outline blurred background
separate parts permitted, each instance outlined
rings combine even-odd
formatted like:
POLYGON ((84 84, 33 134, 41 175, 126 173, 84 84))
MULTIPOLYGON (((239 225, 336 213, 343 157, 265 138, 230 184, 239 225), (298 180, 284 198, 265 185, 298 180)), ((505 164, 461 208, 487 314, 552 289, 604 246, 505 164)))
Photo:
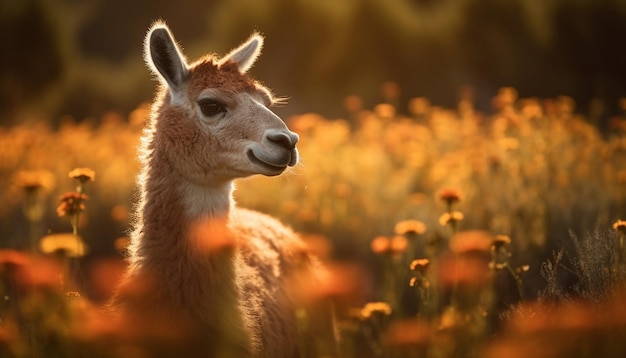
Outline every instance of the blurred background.
MULTIPOLYGON (((56 215, 60 196, 76 186, 67 173, 78 166, 96 170, 96 181, 85 186, 88 197, 78 227, 89 248, 87 261, 102 256, 120 257, 117 243, 128 235, 136 194, 136 148, 156 86, 142 60, 143 37, 154 19, 166 19, 190 60, 212 51, 222 56, 256 30, 267 36, 264 52, 251 72, 281 96, 289 96, 289 105, 275 109, 300 136, 301 164, 279 178, 254 177, 238 181, 237 200, 241 205, 276 216, 310 239, 330 244, 334 258, 364 262, 375 271, 379 261, 369 244, 377 235, 393 235, 396 222, 418 219, 427 226, 426 239, 438 243, 451 234, 438 222, 445 209, 437 193, 450 188, 461 192, 462 230, 477 229, 512 237, 515 265, 528 264, 527 297, 535 297, 547 282, 542 276, 543 263, 563 247, 575 257, 582 253, 601 266, 610 250, 591 255, 573 240, 594 231, 611 242, 618 239, 611 227, 626 211, 626 1, 608 0, 341 0, 231 0, 131 1, 24 0, 0 2, 0 212, 0 247, 16 248, 36 247, 43 236, 70 231, 69 218, 56 215)), ((564 272, 564 282, 576 282, 575 274, 564 272)))
POLYGON ((154 85, 142 60, 142 39, 151 22, 160 18, 167 21, 191 60, 211 50, 221 55, 246 39, 251 31, 258 30, 267 36, 265 51, 253 73, 281 95, 290 96, 290 104, 281 114, 315 112, 334 117, 342 114, 341 100, 349 94, 361 95, 368 107, 379 99, 379 87, 385 80, 399 83, 401 102, 415 96, 425 96, 438 106, 451 107, 457 103, 459 86, 469 85, 475 88, 475 105, 483 111, 491 108, 491 99, 502 85, 515 87, 522 97, 536 96, 542 98, 569 95, 577 104, 577 111, 585 113, 591 103, 602 108, 602 121, 619 111, 618 98, 626 94, 626 2, 618 0, 561 0, 539 1, 511 0, 228 0, 135 1, 111 0, 20 0, 0 3, 0 40, 3 50, 0 59, 0 124, 17 124, 27 119, 43 118, 53 121, 66 114, 78 119, 95 118, 112 110, 125 114, 153 96, 154 85))
MULTIPOLYGON (((626 282, 626 124, 626 0, 134 0, 0 0, 0 255, 0 274, 12 274, 21 257, 7 249, 54 253, 57 259, 75 264, 75 276, 87 298, 100 303, 110 298, 121 272, 136 200, 137 147, 157 85, 143 62, 143 38, 152 21, 165 19, 191 61, 210 51, 222 56, 257 30, 266 36, 265 48, 251 73, 280 96, 289 96, 289 104, 275 110, 299 136, 300 164, 278 177, 255 176, 237 181, 236 201, 242 206, 268 213, 293 227, 323 260, 351 267, 349 285, 364 286, 358 300, 396 302, 393 308, 412 316, 427 299, 413 285, 417 270, 408 272, 409 261, 427 258, 436 281, 448 271, 445 258, 453 249, 488 257, 497 243, 508 242, 505 260, 509 271, 489 271, 484 261, 475 279, 485 301, 474 307, 477 318, 452 327, 451 332, 471 332, 512 320, 509 308, 518 301, 569 302, 573 296, 597 301, 626 282), (76 167, 96 178, 83 183, 87 199, 72 199, 80 215, 66 215, 78 181, 67 176, 76 167), (64 248, 44 244, 71 240, 64 248)), ((519 311, 521 316, 547 318, 529 331, 543 340, 526 355, 516 348, 490 356, 532 356, 565 340, 574 357, 581 351, 598 356, 624 356, 625 316, 613 302, 623 302, 623 294, 585 317, 578 311, 519 311), (555 329, 551 322, 565 321, 565 329, 555 329), (598 336, 598 351, 587 343, 598 336), (597 333, 612 332, 613 342, 597 333), (582 327, 584 335, 569 334, 582 327)), ((450 339, 436 339, 434 357, 448 356, 450 339)), ((354 335, 355 357, 368 357, 359 350, 372 340, 354 335)), ((0 318, 14 301, 1 291, 0 318)), ((10 334, 0 324, 0 354, 10 334)), ((437 310, 433 310, 433 332, 441 332, 437 310)), ((482 342, 493 342, 492 330, 483 330, 482 342)), ((446 287, 433 287, 435 305, 446 287)), ((43 300, 41 306, 55 314, 58 310, 43 300)), ((52 327, 46 319, 32 327, 52 327)), ((355 327, 369 327, 363 316, 355 327)))

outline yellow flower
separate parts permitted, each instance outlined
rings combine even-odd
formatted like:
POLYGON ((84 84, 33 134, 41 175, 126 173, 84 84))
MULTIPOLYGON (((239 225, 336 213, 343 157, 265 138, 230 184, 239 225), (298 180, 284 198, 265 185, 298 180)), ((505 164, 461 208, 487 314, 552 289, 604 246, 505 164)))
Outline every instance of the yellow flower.
POLYGON ((76 168, 69 172, 68 176, 73 179, 76 179, 83 183, 89 181, 94 181, 95 179, 95 171, 89 168, 76 168))
POLYGON ((492 246, 496 249, 509 244, 511 243, 511 238, 505 235, 496 235, 492 242, 492 246))
POLYGON ((396 115, 396 110, 394 106, 389 104, 379 104, 375 106, 374 110, 378 117, 387 119, 388 118, 392 118, 396 115))
POLYGON ((622 220, 617 220, 612 226, 614 230, 615 230, 623 234, 626 234, 626 221, 622 220))
POLYGON ((426 232, 426 225, 420 221, 416 220, 405 220, 397 223, 394 230, 397 235, 422 234, 426 232))
POLYGON ((48 190, 53 188, 55 183, 54 175, 51 172, 43 170, 39 170, 35 171, 21 171, 17 173, 14 178, 14 182, 17 186, 22 188, 27 191, 33 192, 40 189, 48 190))
POLYGON ((417 270, 423 271, 427 270, 430 264, 430 260, 423 258, 425 259, 416 259, 411 262, 409 266, 410 270, 414 271, 417 270))
POLYGON ((364 319, 369 319, 372 315, 376 314, 380 314, 386 316, 391 316, 392 310, 389 304, 385 302, 370 302, 365 305, 361 310, 361 317, 364 319))
POLYGON ((60 252, 69 257, 81 257, 85 255, 86 251, 86 246, 81 238, 77 235, 67 233, 65 234, 53 234, 43 237, 40 242, 40 248, 43 253, 50 254, 60 252))
POLYGON ((458 222, 463 220, 464 216, 462 212, 456 211, 452 211, 454 212, 446 213, 442 214, 439 218, 439 223, 441 226, 445 226, 449 224, 458 222))
POLYGON ((413 277, 409 280, 409 286, 412 287, 416 287, 424 289, 426 289, 430 288, 430 283, 427 279, 423 278, 413 277))

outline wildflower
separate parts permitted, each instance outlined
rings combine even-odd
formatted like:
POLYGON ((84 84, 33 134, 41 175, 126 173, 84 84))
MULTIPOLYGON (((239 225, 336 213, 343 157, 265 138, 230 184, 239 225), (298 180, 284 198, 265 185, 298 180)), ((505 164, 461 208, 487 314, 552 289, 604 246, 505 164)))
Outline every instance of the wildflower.
POLYGON ((477 253, 486 253, 490 250, 493 240, 490 234, 486 232, 478 230, 473 230, 469 231, 463 231, 456 234, 451 238, 450 245, 450 250, 455 253, 460 254, 476 252, 477 253))
POLYGON ((425 233, 426 229, 425 224, 420 221, 416 220, 406 220, 396 223, 394 230, 397 235, 409 235, 413 234, 418 235, 425 233))
POLYGON ((492 258, 489 264, 489 268, 496 270, 501 270, 507 267, 510 253, 506 246, 510 244, 511 242, 510 238, 505 235, 498 235, 492 240, 491 249, 491 254, 492 258))
POLYGON ((371 251, 376 254, 380 255, 388 253, 390 250, 390 241, 388 237, 384 236, 378 236, 374 238, 370 244, 371 251))
MULTIPOLYGON (((37 171, 21 171, 16 174, 13 180, 16 186, 20 187, 24 192, 23 212, 31 224, 41 220, 45 211, 42 198, 46 194, 54 187, 54 177, 52 173, 44 170, 37 171)), ((30 238, 31 244, 35 243, 37 238, 34 234, 32 226, 30 238)))
POLYGON ((29 292, 52 288, 58 286, 58 277, 61 269, 56 261, 36 256, 27 255, 21 252, 10 250, 0 250, 0 269, 4 274, 8 274, 20 290, 29 292))
POLYGON ((417 287, 421 289, 428 289, 430 286, 430 282, 426 276, 428 269, 430 265, 430 260, 423 258, 425 259, 415 259, 410 263, 409 267, 411 271, 416 271, 417 275, 412 277, 409 282, 409 287, 417 287))
POLYGON ((423 272, 427 270, 430 264, 430 260, 423 258, 425 259, 416 259, 411 262, 409 266, 410 270, 414 271, 418 270, 423 272))
POLYGON ((405 252, 408 248, 409 244, 407 239, 403 236, 398 235, 393 237, 390 241, 390 249, 391 253, 397 254, 405 252))
POLYGON ((370 246, 373 253, 379 255, 396 254, 400 254, 406 252, 409 246, 409 241, 403 236, 398 235, 391 238, 384 236, 378 236, 371 241, 370 246))
POLYGON ((619 234, 619 238, 620 258, 620 262, 622 259, 622 252, 624 248, 624 242, 626 239, 626 221, 622 220, 618 220, 613 224, 613 229, 619 234))
POLYGON ((491 272, 488 266, 488 260, 482 257, 475 255, 458 255, 456 256, 447 256, 442 258, 439 262, 438 278, 443 287, 460 288, 475 288, 488 287, 491 283, 491 272))
POLYGON ((360 111, 363 107, 363 101, 360 96, 352 95, 351 95, 346 97, 343 101, 343 105, 345 109, 349 112, 356 112, 360 111))
POLYGON ((413 276, 409 281, 409 286, 412 287, 416 287, 422 289, 422 290, 431 288, 430 287, 430 282, 427 278, 423 277, 417 277, 413 276))
POLYGON ((617 221, 613 223, 612 228, 616 231, 622 234, 626 234, 626 221, 622 220, 617 220, 617 221))
POLYGON ((501 109, 503 107, 509 107, 515 104, 518 97, 518 93, 516 89, 512 87, 501 87, 498 91, 496 98, 497 103, 501 109))
POLYGON ((293 275, 286 283, 294 297, 295 301, 300 305, 306 306, 314 303, 323 302, 330 299, 337 304, 352 307, 358 302, 362 302, 367 286, 362 268, 355 265, 345 264, 329 264, 325 265, 325 269, 323 273, 306 270, 297 271, 293 275))
POLYGON ((470 319, 468 315, 460 312, 452 307, 448 307, 442 314, 440 319, 439 328, 441 330, 445 330, 457 328, 465 325, 470 319))
POLYGON ((452 225, 463 220, 464 216, 462 212, 456 211, 451 211, 453 212, 449 212, 442 214, 439 218, 439 222, 441 226, 445 226, 449 224, 452 225))
POLYGON ((84 201, 87 200, 87 195, 82 193, 74 192, 68 192, 60 196, 59 200, 60 204, 57 208, 57 214, 60 216, 72 216, 78 214, 85 209, 84 201))
POLYGON ((410 100, 408 105, 410 113, 417 116, 425 116, 430 110, 430 101, 427 99, 423 97, 418 97, 410 100))
POLYGON ((364 319, 368 319, 374 315, 377 314, 385 316, 391 316, 392 310, 389 304, 385 302, 370 302, 365 305, 361 310, 361 317, 364 319))
POLYGON ((511 243, 511 239, 508 236, 504 235, 496 235, 492 242, 492 247, 493 245, 494 249, 497 249, 503 246, 508 245, 511 243))
POLYGON ((461 200, 461 196, 459 192, 457 190, 451 189, 443 189, 438 195, 440 200, 444 201, 449 207, 453 205, 455 203, 461 200))
POLYGON ((390 104, 379 104, 375 106, 374 110, 377 115, 381 118, 385 118, 385 119, 394 117, 396 113, 396 110, 394 106, 390 104))
POLYGON ((54 178, 53 174, 47 171, 43 170, 36 171, 21 171, 16 174, 14 178, 14 182, 17 186, 22 188, 28 192, 34 192, 43 189, 45 190, 54 188, 54 178))
POLYGON ((40 248, 43 253, 49 254, 58 253, 60 252, 69 257, 81 257, 85 255, 86 251, 86 246, 81 238, 73 234, 68 233, 64 234, 53 234, 43 237, 40 242, 40 248))
POLYGON ((95 179, 95 171, 89 168, 76 168, 69 172, 68 176, 73 179, 76 179, 82 183, 84 183, 88 181, 94 181, 95 179))

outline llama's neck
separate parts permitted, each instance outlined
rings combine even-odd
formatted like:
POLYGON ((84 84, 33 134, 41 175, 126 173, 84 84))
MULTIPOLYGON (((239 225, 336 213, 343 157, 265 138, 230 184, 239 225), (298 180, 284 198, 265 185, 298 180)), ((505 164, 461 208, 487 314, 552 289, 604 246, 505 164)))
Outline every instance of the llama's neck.
MULTIPOLYGON (((227 181, 220 185, 204 186, 193 183, 174 173, 171 163, 156 153, 152 153, 144 167, 140 179, 141 196, 137 221, 131 244, 128 283, 132 286, 135 280, 146 281, 149 300, 156 302, 177 314, 183 313, 183 317, 195 322, 202 322, 203 332, 217 339, 209 349, 213 349, 224 341, 247 352, 249 343, 239 309, 234 269, 236 253, 233 240, 228 227, 228 216, 232 203, 233 182, 227 181), (219 337, 220 328, 232 333, 232 337, 219 337)), ((143 298, 141 291, 138 297, 143 298)))
POLYGON ((190 241, 193 237, 192 228, 199 223, 215 222, 225 225, 233 202, 232 196, 233 188, 232 180, 210 185, 201 185, 187 180, 176 173, 166 159, 154 152, 149 161, 144 168, 140 178, 141 201, 139 207, 138 220, 133 236, 133 244, 131 248, 131 260, 151 261, 162 263, 164 258, 170 259, 174 256, 185 255, 190 248, 190 241))

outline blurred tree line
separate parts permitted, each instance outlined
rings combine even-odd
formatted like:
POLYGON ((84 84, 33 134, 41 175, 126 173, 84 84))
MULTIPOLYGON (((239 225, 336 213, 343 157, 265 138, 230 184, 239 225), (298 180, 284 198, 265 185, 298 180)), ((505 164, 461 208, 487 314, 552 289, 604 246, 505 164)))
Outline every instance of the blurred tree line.
POLYGON ((221 55, 245 39, 252 30, 259 30, 267 37, 264 55, 252 71, 278 94, 290 96, 290 105, 279 110, 282 114, 317 112, 329 116, 341 115, 341 102, 346 95, 358 94, 370 105, 380 100, 379 87, 386 80, 400 84, 402 101, 414 96, 426 96, 435 104, 450 107, 457 105, 459 86, 469 85, 475 88, 475 100, 479 109, 489 110, 491 98, 501 86, 514 86, 522 96, 552 97, 564 94, 574 98, 583 113, 592 100, 604 107, 604 119, 619 111, 618 99, 626 94, 626 2, 618 0, 562 0, 540 1, 514 0, 231 0, 132 1, 118 0, 21 0, 0 2, 0 43, 3 49, 0 59, 0 123, 17 123, 25 118, 57 118, 68 113, 76 118, 97 117, 111 109, 125 113, 153 96, 154 84, 142 64, 142 39, 151 21, 161 18, 167 21, 191 60, 211 50, 221 55))

